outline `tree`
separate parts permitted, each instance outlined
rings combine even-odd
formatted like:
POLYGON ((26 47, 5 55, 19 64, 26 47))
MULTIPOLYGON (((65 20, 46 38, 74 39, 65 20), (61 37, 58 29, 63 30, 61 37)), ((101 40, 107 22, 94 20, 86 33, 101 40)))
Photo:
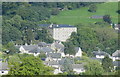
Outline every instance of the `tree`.
POLYGON ((90 5, 90 6, 88 10, 90 12, 96 12, 97 8, 98 7, 94 4, 90 5))
POLYGON ((32 30, 30 29, 28 29, 26 33, 26 40, 28 44, 31 44, 34 39, 34 34, 32 30))
POLYGON ((39 58, 44 59, 46 58, 46 54, 43 52, 39 54, 39 58))
POLYGON ((18 54, 17 57, 16 57, 12 56, 9 60, 9 64, 10 68, 9 75, 50 75, 54 74, 52 73, 53 69, 51 67, 45 66, 41 60, 40 59, 40 58, 32 56, 34 55, 22 54, 18 54), (17 58, 17 61, 16 59, 17 58), (14 59, 16 60, 13 60, 14 59))
POLYGON ((111 72, 113 70, 113 66, 112 59, 109 58, 109 56, 105 56, 105 57, 102 61, 102 65, 103 69, 107 72, 111 72))
POLYGON ((6 46, 5 44, 4 46, 6 49, 5 53, 10 54, 12 54, 19 53, 19 49, 18 49, 15 47, 13 42, 9 42, 6 46))
POLYGON ((39 30, 35 33, 37 33, 35 37, 36 40, 43 41, 47 43, 52 43, 53 41, 53 39, 50 35, 47 29, 45 28, 41 28, 43 29, 39 31, 39 30))
POLYGON ((103 18, 104 21, 110 24, 112 23, 110 15, 104 15, 103 18))
POLYGON ((75 49, 74 51, 75 46, 71 43, 73 42, 68 42, 64 43, 65 47, 64 52, 65 54, 74 55, 76 54, 75 49))
POLYGON ((55 8, 53 10, 52 8, 51 14, 54 15, 58 15, 59 13, 59 9, 55 8))
POLYGON ((62 70, 65 72, 69 75, 73 74, 72 67, 71 63, 72 64, 73 64, 71 60, 69 58, 65 58, 65 60, 63 64, 64 69, 62 70))
POLYGON ((105 72, 104 71, 100 63, 101 62, 96 61, 98 60, 93 60, 89 59, 86 65, 84 66, 86 70, 84 74, 85 75, 101 75, 105 72))
POLYGON ((15 27, 14 28, 10 22, 12 21, 8 20, 4 20, 2 26, 3 24, 2 29, 2 43, 3 45, 6 44, 12 40, 13 41, 20 40, 22 36, 21 32, 15 27))

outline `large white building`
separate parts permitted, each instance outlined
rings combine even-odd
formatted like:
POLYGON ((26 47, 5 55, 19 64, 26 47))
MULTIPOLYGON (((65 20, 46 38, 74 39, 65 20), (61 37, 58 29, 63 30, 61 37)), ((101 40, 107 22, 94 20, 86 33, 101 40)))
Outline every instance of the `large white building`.
POLYGON ((50 26, 51 30, 50 32, 54 40, 57 40, 65 42, 66 40, 70 38, 72 32, 77 32, 77 28, 75 26, 67 25, 63 25, 59 24, 61 25, 57 25, 53 24, 55 25, 51 24, 50 26))

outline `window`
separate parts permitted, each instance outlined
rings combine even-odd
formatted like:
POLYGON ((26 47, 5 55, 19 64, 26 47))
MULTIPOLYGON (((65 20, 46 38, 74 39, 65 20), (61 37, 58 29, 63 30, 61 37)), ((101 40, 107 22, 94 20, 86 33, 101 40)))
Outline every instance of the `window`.
POLYGON ((1 72, 4 73, 4 71, 1 72))

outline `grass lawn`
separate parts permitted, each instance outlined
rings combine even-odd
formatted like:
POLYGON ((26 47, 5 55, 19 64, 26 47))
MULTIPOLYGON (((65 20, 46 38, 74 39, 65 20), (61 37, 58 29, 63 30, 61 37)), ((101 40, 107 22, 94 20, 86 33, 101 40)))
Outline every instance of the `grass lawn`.
POLYGON ((51 22, 54 22, 58 24, 66 24, 75 25, 80 23, 84 23, 82 24, 87 23, 94 23, 98 21, 104 21, 101 19, 92 19, 88 17, 91 17, 93 15, 103 15, 107 14, 111 15, 112 21, 115 23, 119 22, 118 21, 118 14, 116 12, 118 8, 118 3, 116 2, 106 2, 108 3, 97 4, 97 12, 94 13, 88 12, 88 7, 85 7, 74 10, 66 10, 62 11, 56 16, 52 16, 50 19, 51 22))

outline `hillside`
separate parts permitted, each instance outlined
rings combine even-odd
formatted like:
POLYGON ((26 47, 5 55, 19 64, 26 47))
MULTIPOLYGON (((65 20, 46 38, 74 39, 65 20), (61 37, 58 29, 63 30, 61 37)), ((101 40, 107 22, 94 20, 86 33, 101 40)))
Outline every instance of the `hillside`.
POLYGON ((94 23, 98 21, 104 21, 101 19, 92 19, 88 17, 91 17, 93 15, 103 15, 107 14, 111 15, 112 19, 113 22, 116 23, 118 22, 118 14, 116 12, 118 8, 118 3, 116 2, 109 2, 107 3, 97 4, 97 12, 94 13, 88 12, 88 8, 90 7, 84 7, 79 9, 73 10, 66 10, 62 11, 56 16, 52 16, 50 19, 51 22, 56 22, 58 24, 66 24, 75 25, 80 23, 84 23, 82 24, 87 23, 94 23))

